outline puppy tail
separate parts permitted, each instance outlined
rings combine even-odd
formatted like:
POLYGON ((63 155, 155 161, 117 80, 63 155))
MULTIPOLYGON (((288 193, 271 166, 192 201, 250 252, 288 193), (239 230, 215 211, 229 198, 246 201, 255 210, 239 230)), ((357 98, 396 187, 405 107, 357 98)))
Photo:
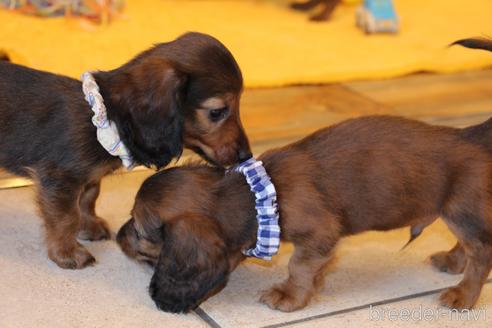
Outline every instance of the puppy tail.
MULTIPOLYGON (((480 145, 485 148, 492 152, 492 117, 486 121, 480 124, 465 128, 461 131, 464 138, 473 143, 480 145)), ((473 49, 479 49, 483 50, 492 51, 492 38, 469 38, 455 41, 449 46, 458 45, 473 49)))
POLYGON ((482 38, 467 38, 469 39, 464 39, 458 40, 452 43, 450 46, 456 45, 460 45, 467 48, 475 49, 479 49, 483 50, 492 51, 492 39, 482 38))

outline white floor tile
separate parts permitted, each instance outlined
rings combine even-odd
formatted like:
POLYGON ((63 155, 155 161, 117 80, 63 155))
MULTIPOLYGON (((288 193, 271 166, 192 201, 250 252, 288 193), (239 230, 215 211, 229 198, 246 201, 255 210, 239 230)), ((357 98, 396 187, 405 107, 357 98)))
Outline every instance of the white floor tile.
POLYGON ((416 298, 406 301, 393 303, 343 314, 335 316, 306 321, 286 326, 296 328, 317 328, 334 327, 355 328, 368 327, 393 328, 420 327, 424 328, 431 327, 437 327, 460 328, 464 327, 483 328, 487 328, 491 326, 492 320, 492 284, 487 284, 484 288, 482 297, 479 303, 474 310, 460 313, 436 306, 434 296, 429 296, 416 298))
MULTIPOLYGON (((20 188, 0 191, 0 328, 23 328, 28 327, 45 328, 72 327, 208 327, 203 321, 194 314, 186 316, 167 314, 157 310, 146 291, 152 272, 126 258, 113 240, 100 242, 88 243, 87 247, 97 260, 96 266, 80 270, 63 270, 59 268, 47 258, 43 237, 42 221, 36 214, 33 188, 20 188)), ((99 214, 107 219, 114 233, 128 218, 134 195, 146 173, 137 173, 124 176, 116 176, 105 179, 99 205, 99 214)))
MULTIPOLYGON (((435 271, 427 261, 428 256, 438 251, 446 250, 454 247, 455 240, 443 223, 439 221, 427 229, 422 236, 404 251, 399 251, 407 241, 409 234, 408 228, 385 233, 373 232, 347 238, 340 244, 336 252, 336 258, 326 277, 326 285, 313 302, 303 310, 291 313, 284 313, 272 310, 258 302, 260 291, 285 278, 287 274, 287 264, 292 248, 284 245, 280 255, 275 258, 275 266, 256 260, 246 262, 232 275, 230 283, 223 292, 210 299, 202 305, 203 309, 223 327, 254 327, 272 325, 380 301, 454 285, 461 280, 461 275, 451 275, 435 271)), ((438 295, 428 297, 437 307, 438 295)))

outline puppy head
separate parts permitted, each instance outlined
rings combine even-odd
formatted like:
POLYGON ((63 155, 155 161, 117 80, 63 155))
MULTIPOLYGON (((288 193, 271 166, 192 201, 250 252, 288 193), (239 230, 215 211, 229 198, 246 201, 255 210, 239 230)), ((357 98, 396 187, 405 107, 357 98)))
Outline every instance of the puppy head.
POLYGON ((200 33, 188 33, 171 42, 159 44, 139 55, 123 66, 113 71, 96 73, 95 77, 99 85, 103 96, 108 105, 108 116, 117 126, 122 139, 135 160, 141 164, 158 168, 164 167, 175 157, 179 157, 184 146, 194 150, 210 162, 224 166, 239 162, 251 156, 249 143, 239 119, 239 101, 242 90, 242 77, 239 67, 230 52, 216 39, 200 33))
POLYGON ((225 166, 246 160, 251 156, 249 142, 241 123, 239 106, 243 85, 242 74, 233 56, 225 46, 213 37, 198 33, 187 33, 175 41, 167 51, 169 56, 180 70, 186 73, 189 78, 185 100, 184 146, 195 151, 210 162, 225 166))
POLYGON ((189 164, 160 171, 147 179, 138 191, 132 213, 133 217, 120 230, 117 235, 117 241, 125 254, 132 258, 152 265, 155 269, 149 289, 152 298, 160 309, 170 312, 187 312, 195 308, 202 301, 219 291, 225 286, 230 272, 242 258, 240 251, 230 251, 226 244, 226 239, 219 221, 212 216, 215 211, 216 197, 211 188, 224 177, 224 171, 219 168, 200 165, 189 164))

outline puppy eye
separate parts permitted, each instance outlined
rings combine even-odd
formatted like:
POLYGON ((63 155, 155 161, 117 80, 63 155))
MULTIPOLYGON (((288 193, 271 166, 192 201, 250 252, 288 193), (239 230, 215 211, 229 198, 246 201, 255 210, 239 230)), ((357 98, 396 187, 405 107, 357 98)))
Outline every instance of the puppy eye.
POLYGON ((209 111, 209 117, 212 122, 217 122, 221 120, 227 115, 228 111, 228 107, 222 107, 224 108, 213 109, 209 111))

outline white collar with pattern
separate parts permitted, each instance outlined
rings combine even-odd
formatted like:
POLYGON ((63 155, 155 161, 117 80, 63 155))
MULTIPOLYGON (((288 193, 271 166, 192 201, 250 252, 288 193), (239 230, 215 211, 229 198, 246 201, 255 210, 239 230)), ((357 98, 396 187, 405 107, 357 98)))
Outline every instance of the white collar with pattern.
POLYGON ((120 138, 116 124, 108 119, 107 112, 103 99, 99 91, 99 88, 93 76, 90 72, 85 72, 82 76, 82 86, 86 101, 89 103, 94 114, 92 117, 92 123, 97 129, 97 139, 104 149, 113 156, 120 158, 125 168, 130 170, 135 166, 135 162, 131 156, 126 146, 120 138))

